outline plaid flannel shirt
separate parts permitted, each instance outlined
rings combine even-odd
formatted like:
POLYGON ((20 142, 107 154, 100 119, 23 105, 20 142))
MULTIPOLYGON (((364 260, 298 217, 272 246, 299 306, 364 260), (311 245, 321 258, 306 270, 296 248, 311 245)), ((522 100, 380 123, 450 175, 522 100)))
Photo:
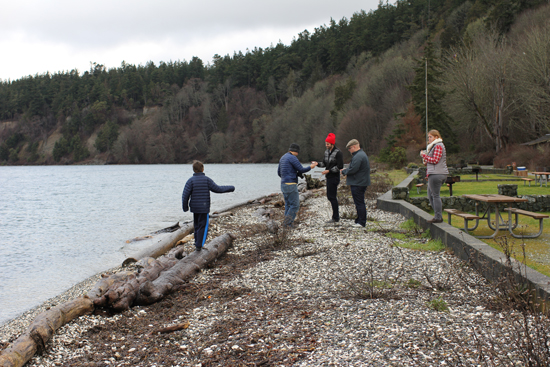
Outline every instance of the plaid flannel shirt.
POLYGON ((434 149, 434 152, 432 157, 428 156, 427 154, 423 154, 423 160, 428 163, 435 164, 437 164, 441 158, 443 153, 443 150, 441 146, 440 145, 436 145, 434 149))

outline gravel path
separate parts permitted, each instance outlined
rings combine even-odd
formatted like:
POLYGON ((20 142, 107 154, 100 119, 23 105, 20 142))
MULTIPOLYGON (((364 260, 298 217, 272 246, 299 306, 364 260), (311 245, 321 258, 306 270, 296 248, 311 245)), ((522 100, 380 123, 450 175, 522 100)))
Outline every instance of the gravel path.
MULTIPOLYGON (((258 208, 264 208, 279 220, 281 213, 271 205, 249 206, 237 210, 235 215, 218 218, 212 229, 212 237, 229 230, 239 236, 228 253, 190 282, 188 289, 172 295, 154 305, 134 308, 120 314, 84 316, 61 328, 56 334, 44 354, 33 358, 27 366, 260 366, 356 366, 525 365, 520 353, 522 323, 535 320, 513 310, 493 309, 490 300, 499 298, 498 292, 473 270, 445 251, 433 252, 406 249, 396 244, 426 242, 419 232, 402 241, 388 234, 402 232, 403 216, 378 210, 369 204, 367 228, 352 228, 353 220, 344 218, 336 225, 325 225, 330 216, 330 206, 321 190, 304 204, 297 229, 275 235, 267 233, 264 219, 258 215, 258 208), (183 323, 186 329, 166 334, 152 332, 158 328, 183 323)), ((97 280, 99 274, 0 328, 0 342, 4 348, 44 309, 86 292, 97 280)), ((354 211, 344 207, 343 213, 354 211)))

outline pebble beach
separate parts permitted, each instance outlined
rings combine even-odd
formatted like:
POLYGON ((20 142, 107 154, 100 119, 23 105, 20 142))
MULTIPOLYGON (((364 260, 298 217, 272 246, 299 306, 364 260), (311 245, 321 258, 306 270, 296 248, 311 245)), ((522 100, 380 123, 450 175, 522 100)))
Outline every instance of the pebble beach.
MULTIPOLYGON (((403 216, 376 209, 374 201, 368 203, 368 222, 365 228, 352 228, 353 220, 344 218, 336 224, 326 224, 332 213, 322 188, 303 203, 295 229, 275 234, 266 231, 266 216, 257 214, 267 212, 280 219, 280 210, 270 203, 249 205, 234 210, 232 215, 219 217, 213 222, 209 239, 231 230, 237 237, 221 262, 200 272, 190 283, 190 291, 176 294, 163 305, 137 306, 116 315, 92 315, 80 317, 58 330, 42 355, 35 355, 26 366, 216 366, 221 365, 308 366, 382 366, 501 365, 524 365, 518 342, 518 328, 526 319, 518 312, 491 309, 489 300, 498 297, 498 291, 470 267, 446 251, 423 251, 403 247, 401 242, 427 242, 427 238, 420 233, 402 240, 390 234, 405 232, 403 216), (186 328, 167 334, 146 334, 143 330, 184 323, 186 328), (247 265, 236 267, 237 259, 247 259, 247 265), (100 330, 102 338, 94 337, 100 330)), ((101 278, 99 274, 0 327, 0 345, 3 349, 13 342, 37 315, 48 308, 86 293, 101 278)), ((342 212, 353 212, 353 208, 342 207, 342 212)))

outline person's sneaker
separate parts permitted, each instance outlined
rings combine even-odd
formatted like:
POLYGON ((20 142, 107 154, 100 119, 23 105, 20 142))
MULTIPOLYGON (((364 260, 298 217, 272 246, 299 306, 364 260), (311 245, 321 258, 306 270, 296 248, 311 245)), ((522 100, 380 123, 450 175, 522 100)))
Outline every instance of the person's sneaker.
POLYGON ((202 247, 196 247, 196 251, 201 251, 202 249, 202 247))
POLYGON ((352 225, 352 227, 357 228, 364 228, 364 226, 360 225, 362 224, 356 223, 352 225))
POLYGON ((426 221, 429 223, 442 223, 443 221, 443 219, 435 219, 435 218, 431 220, 426 221))
POLYGON ((334 224, 339 222, 339 220, 330 219, 330 220, 324 223, 328 224, 334 224))

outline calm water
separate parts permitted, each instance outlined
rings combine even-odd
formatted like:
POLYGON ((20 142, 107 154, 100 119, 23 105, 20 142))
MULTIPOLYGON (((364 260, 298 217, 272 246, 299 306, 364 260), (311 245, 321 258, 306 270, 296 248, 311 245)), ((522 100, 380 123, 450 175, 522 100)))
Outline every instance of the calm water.
MULTIPOLYGON (((125 166, 56 166, 0 167, 0 324, 66 290, 75 284, 97 273, 121 264, 124 259, 148 245, 145 241, 126 242, 127 240, 146 235, 179 222, 192 219, 192 215, 181 210, 181 194, 186 181, 192 174, 191 165, 129 165, 125 166)), ((204 172, 219 185, 234 185, 237 189, 234 193, 212 194, 212 212, 220 209, 274 192, 279 192, 279 179, 277 175, 277 164, 249 164, 223 165, 207 164, 204 172)))

